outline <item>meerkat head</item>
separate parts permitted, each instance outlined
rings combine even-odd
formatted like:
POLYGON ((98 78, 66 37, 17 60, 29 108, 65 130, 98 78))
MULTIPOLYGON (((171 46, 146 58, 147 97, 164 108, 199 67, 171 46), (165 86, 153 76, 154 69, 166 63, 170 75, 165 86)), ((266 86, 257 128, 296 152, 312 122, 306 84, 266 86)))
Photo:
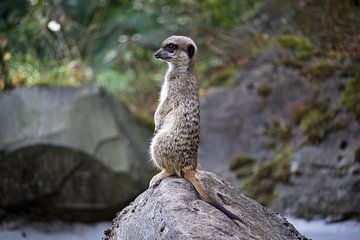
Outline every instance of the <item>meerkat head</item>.
POLYGON ((171 36, 164 41, 161 48, 155 52, 155 57, 162 60, 174 65, 182 65, 180 66, 189 65, 193 65, 197 50, 197 46, 191 38, 183 36, 171 36))

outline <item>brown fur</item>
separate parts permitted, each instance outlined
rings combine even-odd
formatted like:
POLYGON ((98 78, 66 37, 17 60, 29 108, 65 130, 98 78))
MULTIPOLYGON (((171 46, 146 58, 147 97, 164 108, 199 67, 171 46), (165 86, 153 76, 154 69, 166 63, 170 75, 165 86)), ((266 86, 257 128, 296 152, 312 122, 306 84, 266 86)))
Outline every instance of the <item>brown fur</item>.
POLYGON ((165 76, 160 96, 160 102, 154 116, 155 124, 155 134, 150 145, 151 156, 154 164, 162 171, 154 176, 150 182, 150 187, 158 184, 162 179, 175 174, 178 176, 186 178, 194 187, 204 201, 214 206, 233 219, 240 219, 227 210, 206 192, 204 186, 197 176, 198 172, 198 163, 197 159, 200 133, 200 106, 198 92, 198 82, 195 76, 194 71, 195 61, 197 50, 195 43, 190 38, 182 36, 172 36, 164 41, 161 48, 155 54, 156 57, 169 63, 169 68, 165 76))

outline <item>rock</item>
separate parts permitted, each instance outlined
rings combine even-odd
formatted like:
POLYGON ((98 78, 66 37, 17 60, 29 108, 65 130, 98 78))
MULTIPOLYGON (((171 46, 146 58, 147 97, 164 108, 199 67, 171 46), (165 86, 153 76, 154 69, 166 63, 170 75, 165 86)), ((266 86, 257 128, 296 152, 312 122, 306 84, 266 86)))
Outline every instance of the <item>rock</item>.
POLYGON ((112 228, 105 231, 103 240, 138 239, 144 240, 149 239, 215 239, 219 240, 238 239, 282 239, 286 240, 295 239, 305 239, 286 219, 239 193, 226 182, 214 174, 209 172, 201 172, 201 179, 204 183, 207 189, 211 189, 212 194, 216 193, 217 199, 228 209, 239 216, 243 220, 240 222, 235 222, 226 217, 223 213, 212 206, 199 199, 194 189, 188 181, 182 178, 173 177, 169 177, 163 180, 159 186, 147 190, 136 198, 135 201, 121 211, 113 221, 112 228))
POLYGON ((309 87, 305 85, 299 72, 282 66, 277 66, 273 63, 283 58, 289 53, 280 49, 265 54, 253 62, 241 72, 238 86, 233 89, 218 91, 208 95, 201 99, 201 139, 199 153, 201 164, 204 168, 214 170, 221 165, 227 164, 233 157, 238 155, 245 156, 251 156, 261 161, 267 160, 273 156, 273 151, 269 151, 267 145, 267 141, 263 133, 266 126, 271 124, 273 120, 284 122, 290 122, 291 116, 288 110, 291 104, 306 98, 310 95, 309 87), (272 92, 266 97, 260 95, 257 90, 260 86, 269 86, 272 92))
POLYGON ((146 163, 147 147, 147 142, 151 135, 148 130, 138 124, 124 106, 100 88, 93 86, 87 86, 79 88, 43 87, 21 88, 0 93, 0 131, 0 207, 9 212, 22 212, 34 208, 54 212, 58 215, 77 220, 89 221, 112 217, 114 209, 125 205, 147 186, 151 173, 146 163))
POLYGON ((296 173, 292 174, 290 184, 283 184, 279 185, 277 191, 280 197, 272 204, 275 210, 298 216, 304 218, 310 219, 316 216, 326 217, 328 221, 337 221, 349 218, 360 218, 360 164, 354 160, 356 148, 360 146, 360 132, 355 123, 348 128, 332 134, 317 146, 306 146, 293 154, 292 165, 298 166, 296 173))
POLYGON ((249 28, 258 32, 265 33, 271 35, 278 35, 282 33, 288 33, 302 34, 309 37, 318 45, 324 48, 330 49, 345 48, 354 42, 354 38, 360 31, 356 28, 352 28, 351 25, 360 23, 359 2, 355 0, 346 1, 337 1, 331 2, 332 6, 330 10, 324 7, 329 3, 325 0, 301 0, 297 1, 281 0, 268 0, 263 2, 262 6, 249 20, 249 28), (322 16, 327 16, 327 22, 321 21, 322 16), (343 23, 337 20, 341 16, 343 23))
MULTIPOLYGON (((360 197, 359 193, 360 179, 360 126, 355 114, 344 107, 341 102, 344 95, 344 86, 348 86, 349 80, 353 77, 347 69, 357 62, 349 63, 337 62, 337 70, 329 77, 321 81, 311 82, 298 67, 292 67, 281 63, 293 56, 285 49, 275 47, 255 59, 240 72, 236 88, 214 91, 203 98, 201 104, 201 140, 199 152, 201 166, 227 177, 232 160, 247 158, 255 159, 254 164, 243 166, 234 170, 240 179, 235 184, 244 190, 250 186, 252 192, 269 194, 265 201, 261 201, 264 197, 255 199, 262 202, 272 202, 271 206, 277 211, 305 218, 323 217, 332 220, 338 220, 350 218, 360 218, 360 197), (289 171, 291 176, 278 183, 275 171, 265 171, 270 169, 266 164, 279 157, 285 150, 289 152, 290 163, 283 166, 291 166, 283 172, 289 171), (263 186, 264 189, 255 189, 251 186, 263 186)), ((302 61, 303 65, 321 61, 312 56, 312 60, 302 61)), ((270 168, 278 169, 276 165, 270 168)))

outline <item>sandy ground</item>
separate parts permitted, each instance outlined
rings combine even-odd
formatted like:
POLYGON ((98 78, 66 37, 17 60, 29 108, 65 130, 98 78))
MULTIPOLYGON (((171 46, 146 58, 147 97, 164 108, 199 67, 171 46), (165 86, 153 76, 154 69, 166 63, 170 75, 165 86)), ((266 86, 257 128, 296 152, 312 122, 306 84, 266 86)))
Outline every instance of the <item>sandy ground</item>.
MULTIPOLYGON (((109 222, 102 222, 94 224, 66 223, 55 222, 51 223, 33 223, 21 224, 21 226, 17 223, 10 223, 0 226, 0 240, 96 240, 100 240, 103 235, 104 230, 110 227, 111 223, 109 222)), ((349 221, 332 224, 327 224, 324 220, 306 221, 305 220, 288 217, 287 219, 303 234, 314 240, 360 240, 360 222, 354 221, 349 221)))

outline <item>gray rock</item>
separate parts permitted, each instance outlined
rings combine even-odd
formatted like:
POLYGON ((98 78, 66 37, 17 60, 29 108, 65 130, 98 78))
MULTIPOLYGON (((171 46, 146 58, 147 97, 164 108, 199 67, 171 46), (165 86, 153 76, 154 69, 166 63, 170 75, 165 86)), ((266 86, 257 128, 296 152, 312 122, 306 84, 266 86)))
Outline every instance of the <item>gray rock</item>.
MULTIPOLYGON (((293 149, 293 155, 291 161, 291 176, 289 182, 279 185, 276 189, 277 198, 273 205, 276 210, 282 213, 293 214, 299 217, 313 218, 318 216, 332 220, 337 220, 351 218, 360 218, 360 178, 359 174, 360 166, 359 160, 355 158, 355 152, 360 150, 360 127, 353 114, 347 111, 340 105, 341 93, 349 78, 346 74, 346 65, 340 66, 338 71, 330 78, 320 83, 310 83, 299 70, 279 64, 283 58, 287 58, 288 52, 283 49, 274 48, 253 61, 240 72, 239 83, 235 88, 213 92, 202 99, 201 120, 201 140, 199 154, 201 165, 206 169, 214 171, 228 178, 229 161, 233 158, 239 156, 249 156, 256 159, 255 169, 267 161, 274 159, 276 149, 268 147, 269 138, 264 134, 264 130, 274 119, 291 128, 292 138, 285 144, 293 149), (306 142, 307 136, 295 122, 291 114, 291 110, 298 102, 319 102, 327 104, 335 116, 331 121, 333 129, 328 131, 319 143, 306 142), (268 86, 272 91, 266 96, 261 96, 257 90, 262 86, 268 86)), ((238 181, 232 181, 241 189, 243 178, 238 181)))
POLYGON ((277 191, 279 195, 278 199, 274 202, 273 207, 275 210, 305 218, 312 218, 316 216, 326 217, 328 221, 336 221, 349 218, 360 218, 360 162, 356 162, 354 158, 355 149, 360 145, 360 132, 355 123, 349 128, 332 134, 317 146, 306 146, 293 154, 292 165, 294 170, 290 180, 290 184, 284 185, 279 185, 277 191))
POLYGON ((201 172, 201 179, 205 184, 207 189, 211 189, 211 193, 216 195, 218 200, 228 209, 239 216, 243 220, 235 222, 228 218, 221 212, 212 206, 199 199, 190 183, 186 180, 182 178, 170 177, 163 180, 159 186, 147 190, 135 199, 130 205, 123 209, 113 221, 112 228, 105 231, 104 240, 117 240, 130 239, 134 240, 139 239, 144 240, 149 239, 215 239, 219 240, 238 239, 282 239, 286 240, 295 239, 305 239, 286 219, 239 193, 226 182, 214 174, 209 172, 201 172))
POLYGON ((0 94, 0 158, 0 207, 10 211, 19 211, 33 207, 58 211, 60 215, 66 214, 73 218, 88 221, 100 218, 107 218, 112 215, 114 209, 125 205, 147 186, 151 173, 146 163, 147 159, 147 142, 151 135, 148 130, 138 124, 124 106, 100 88, 93 86, 87 86, 82 88, 36 87, 27 89, 20 88, 0 94))
POLYGON ((241 72, 238 86, 236 88, 215 92, 204 97, 201 103, 201 140, 200 144, 199 155, 202 167, 212 170, 216 170, 220 166, 228 163, 233 156, 252 156, 262 162, 267 160, 273 156, 273 151, 267 148, 267 141, 264 137, 263 133, 265 126, 275 120, 287 122, 291 125, 289 107, 298 101, 309 97, 310 93, 309 87, 305 85, 299 72, 282 66, 277 66, 274 62, 286 56, 288 52, 278 49, 262 56, 256 60, 241 72), (266 86, 270 88, 271 92, 269 96, 265 97, 258 94, 258 87, 266 86))

